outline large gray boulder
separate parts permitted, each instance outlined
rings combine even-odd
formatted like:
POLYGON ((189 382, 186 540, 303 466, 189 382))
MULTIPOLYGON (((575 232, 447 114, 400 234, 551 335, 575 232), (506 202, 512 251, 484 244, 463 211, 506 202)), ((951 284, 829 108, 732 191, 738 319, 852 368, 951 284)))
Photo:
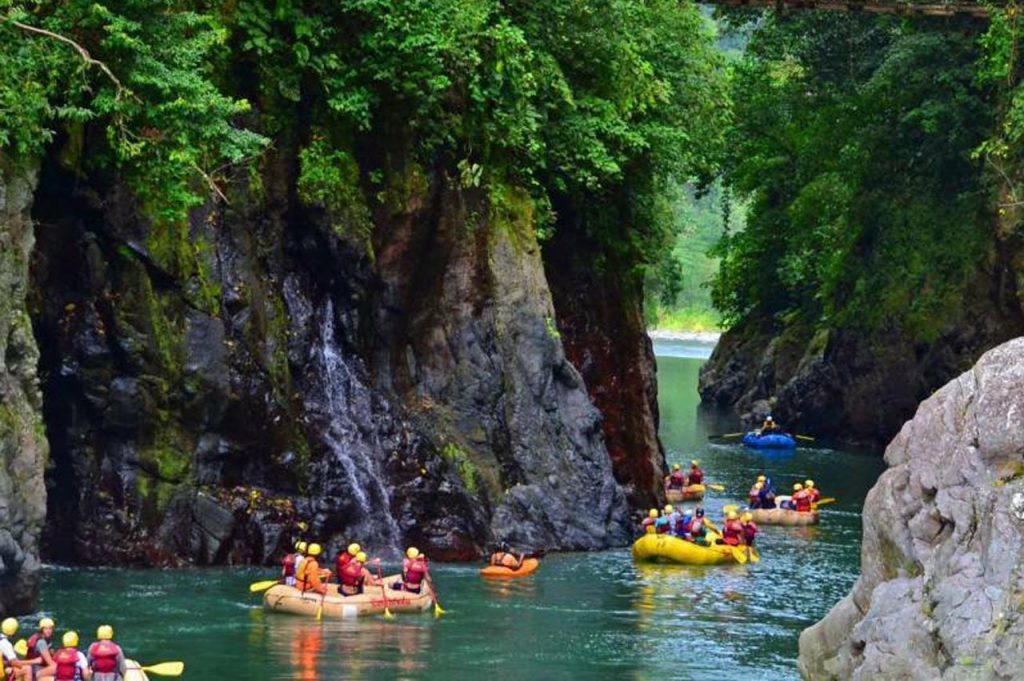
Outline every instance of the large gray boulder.
POLYGON ((1024 338, 1015 339, 984 354, 974 368, 949 383, 924 402, 885 451, 889 467, 865 500, 861 575, 849 594, 821 621, 800 635, 800 672, 809 679, 1014 679, 1024 675, 1024 568, 1021 558, 1024 529, 1024 338))
POLYGON ((36 375, 38 354, 25 304, 29 256, 34 242, 32 223, 29 214, 36 175, 34 171, 18 165, 0 153, 0 614, 24 612, 32 607, 38 590, 39 538, 46 512, 46 494, 43 475, 48 448, 40 420, 41 398, 36 375))

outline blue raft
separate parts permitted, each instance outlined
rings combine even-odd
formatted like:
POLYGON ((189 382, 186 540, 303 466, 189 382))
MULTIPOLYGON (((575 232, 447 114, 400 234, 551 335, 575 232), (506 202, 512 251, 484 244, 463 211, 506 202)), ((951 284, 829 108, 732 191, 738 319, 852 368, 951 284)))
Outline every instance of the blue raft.
POLYGON ((774 433, 763 435, 759 435, 752 431, 746 434, 742 440, 743 445, 753 448, 760 449, 791 449, 796 448, 797 444, 795 439, 791 435, 782 433, 774 433))

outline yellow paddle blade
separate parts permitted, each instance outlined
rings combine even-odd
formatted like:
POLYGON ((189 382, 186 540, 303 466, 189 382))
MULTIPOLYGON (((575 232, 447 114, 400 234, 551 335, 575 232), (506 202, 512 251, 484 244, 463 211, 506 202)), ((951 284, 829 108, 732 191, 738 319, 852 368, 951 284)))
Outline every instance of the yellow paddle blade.
POLYGON ((835 498, 824 498, 815 503, 816 506, 819 506, 836 502, 838 500, 835 498))
POLYGON ((747 564, 748 560, 746 553, 738 547, 733 547, 732 553, 736 561, 740 564, 747 564))
POLYGON ((752 547, 748 547, 748 555, 750 562, 754 563, 758 563, 760 559, 757 551, 752 547))
POLYGON ((435 617, 439 617, 445 614, 445 610, 435 601, 434 606, 434 613, 435 617))
POLYGON ((386 609, 385 607, 384 613, 384 617, 389 620, 394 618, 394 616, 387 607, 386 609))
POLYGON ((14 646, 14 650, 17 655, 23 658, 27 656, 28 652, 28 648, 27 641, 21 638, 14 646))
POLYGON ((318 608, 316 612, 315 618, 318 622, 322 620, 323 607, 322 603, 318 608))
POLYGON ((725 487, 724 485, 718 484, 707 484, 706 486, 717 492, 724 492, 726 488, 725 487))
POLYGON ((142 671, 159 676, 177 677, 183 674, 185 666, 183 662, 179 661, 169 662, 159 663, 154 665, 142 667, 142 671))
POLYGON ((278 580, 267 580, 254 583, 250 585, 249 589, 251 593, 255 593, 265 591, 269 589, 278 584, 278 580))
POLYGON ((799 435, 795 435, 796 439, 798 439, 812 442, 815 441, 815 438, 809 436, 799 435))

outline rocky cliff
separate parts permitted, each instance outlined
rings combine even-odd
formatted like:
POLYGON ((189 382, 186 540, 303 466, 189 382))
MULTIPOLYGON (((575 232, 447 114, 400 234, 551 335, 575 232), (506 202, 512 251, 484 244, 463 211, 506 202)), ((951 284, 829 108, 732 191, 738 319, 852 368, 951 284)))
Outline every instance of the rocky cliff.
POLYGON ((703 402, 733 409, 751 426, 769 412, 792 430, 882 448, 913 413, 918 404, 946 382, 971 366, 986 350, 1024 333, 1024 248, 1015 229, 994 236, 990 252, 968 284, 958 294, 959 305, 937 322, 941 330, 933 339, 917 340, 894 319, 879 329, 835 328, 807 323, 796 316, 784 319, 751 315, 724 334, 707 364, 702 368, 699 389, 703 402))
POLYGON ((42 402, 36 374, 38 354, 25 304, 28 281, 29 256, 34 242, 33 226, 29 215, 36 178, 36 170, 20 166, 0 153, 0 612, 16 612, 30 608, 38 592, 39 539, 46 510, 46 492, 42 478, 48 449, 39 414, 42 402))
POLYGON ((887 448, 885 456, 890 467, 869 494, 865 502, 861 576, 850 593, 822 621, 805 631, 800 638, 800 670, 810 679, 908 679, 1019 678, 1024 658, 1024 568, 1024 458, 1024 339, 1016 339, 984 354, 976 365, 928 398, 887 448))
POLYGON ((46 426, 53 450, 46 546, 55 559, 96 563, 151 564, 267 562, 301 533, 336 544, 355 539, 384 552, 412 541, 437 558, 473 559, 497 538, 528 548, 588 549, 620 544, 629 538, 626 497, 613 476, 600 421, 581 377, 564 353, 536 239, 532 202, 516 188, 468 189, 443 172, 388 158, 374 199, 358 187, 352 212, 338 217, 297 197, 297 151, 283 142, 252 176, 239 178, 229 200, 196 210, 186 230, 151 223, 115 178, 85 178, 55 155, 44 166, 34 212, 41 228, 32 268, 32 312, 42 354, 46 426))

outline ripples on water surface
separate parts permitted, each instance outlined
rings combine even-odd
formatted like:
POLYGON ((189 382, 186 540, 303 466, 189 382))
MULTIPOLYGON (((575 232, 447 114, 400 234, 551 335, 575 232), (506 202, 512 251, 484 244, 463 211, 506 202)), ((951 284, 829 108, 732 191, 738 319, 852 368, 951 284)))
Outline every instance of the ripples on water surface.
POLYGON ((717 517, 722 505, 742 499, 754 476, 764 470, 783 484, 812 476, 826 495, 839 498, 816 528, 764 528, 758 542, 762 560, 758 565, 700 568, 634 565, 627 549, 592 554, 548 556, 534 577, 512 582, 484 582, 474 566, 435 565, 436 580, 447 615, 439 620, 427 615, 316 624, 308 620, 265 613, 246 589, 249 583, 266 577, 266 571, 217 569, 173 572, 57 568, 47 571, 42 607, 58 615, 58 625, 90 631, 101 621, 113 621, 126 648, 145 662, 182 659, 188 663, 187 680, 252 679, 324 681, 337 679, 448 678, 551 679, 560 678, 699 679, 794 679, 798 632, 823 615, 850 588, 858 572, 862 499, 883 467, 880 457, 806 448, 789 455, 761 455, 736 446, 708 446, 707 434, 735 430, 735 423, 698 411, 696 374, 711 347, 692 343, 658 343, 662 436, 671 462, 687 463, 697 451, 711 481, 726 485, 727 493, 711 493, 705 504, 717 517))

